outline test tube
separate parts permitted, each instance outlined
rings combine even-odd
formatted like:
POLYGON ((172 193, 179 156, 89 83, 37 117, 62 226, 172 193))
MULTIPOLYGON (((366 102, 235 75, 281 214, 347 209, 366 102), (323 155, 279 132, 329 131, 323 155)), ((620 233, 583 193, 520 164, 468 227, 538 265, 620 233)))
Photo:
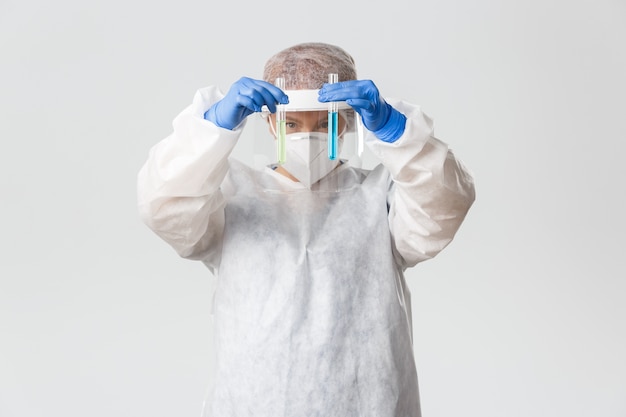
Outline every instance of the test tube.
MULTIPOLYGON (((276 114, 276 123, 277 145, 277 160, 278 164, 283 164, 286 160, 286 112, 284 104, 278 104, 276 114)), ((284 91, 285 87, 285 79, 282 77, 277 77, 275 83, 275 85, 279 88, 284 91)))
MULTIPOLYGON (((328 158, 331 160, 335 160, 338 156, 338 126, 337 128, 338 120, 338 102, 329 102, 328 107, 328 158)), ((338 73, 329 73, 328 76, 328 83, 332 84, 338 82, 338 73)))

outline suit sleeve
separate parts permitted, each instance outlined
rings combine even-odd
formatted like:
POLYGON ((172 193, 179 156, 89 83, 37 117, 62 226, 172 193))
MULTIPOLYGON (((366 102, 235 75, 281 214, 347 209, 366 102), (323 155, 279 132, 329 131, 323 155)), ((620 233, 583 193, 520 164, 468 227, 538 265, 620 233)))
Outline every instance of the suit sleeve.
POLYGON ((475 199, 475 190, 473 176, 453 152, 447 144, 434 137, 432 120, 421 111, 419 107, 402 101, 387 100, 388 102, 407 117, 405 132, 396 142, 388 143, 379 140, 372 134, 368 132, 365 139, 367 144, 391 173, 392 183, 388 199, 389 207, 389 224, 396 252, 400 259, 401 264, 405 269, 425 260, 432 258, 444 249, 453 239, 475 199))
POLYGON ((220 187, 229 169, 228 158, 240 135, 245 123, 234 130, 223 129, 204 119, 204 112, 215 102, 222 98, 223 94, 216 87, 208 87, 197 92, 191 105, 181 112, 173 121, 173 132, 150 149, 147 160, 138 172, 137 183, 138 209, 141 218, 146 225, 171 246, 181 257, 205 261, 209 265, 216 265, 219 260, 224 223, 224 209, 225 201, 220 187))

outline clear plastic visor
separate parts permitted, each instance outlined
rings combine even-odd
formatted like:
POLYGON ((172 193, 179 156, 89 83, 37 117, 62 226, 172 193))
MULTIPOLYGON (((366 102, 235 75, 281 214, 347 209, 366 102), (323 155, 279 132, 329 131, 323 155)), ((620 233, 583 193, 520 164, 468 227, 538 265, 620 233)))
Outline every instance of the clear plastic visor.
POLYGON ((363 150, 363 129, 358 116, 351 107, 344 102, 337 102, 337 112, 331 111, 328 103, 322 103, 317 100, 319 90, 284 90, 289 98, 289 104, 281 106, 273 114, 265 107, 259 116, 249 117, 242 137, 243 141, 251 144, 253 167, 261 171, 271 170, 276 174, 280 174, 289 180, 298 183, 304 187, 294 186, 294 190, 301 188, 308 190, 322 190, 330 191, 342 188, 343 181, 332 180, 337 172, 349 168, 361 168, 361 157, 363 150))

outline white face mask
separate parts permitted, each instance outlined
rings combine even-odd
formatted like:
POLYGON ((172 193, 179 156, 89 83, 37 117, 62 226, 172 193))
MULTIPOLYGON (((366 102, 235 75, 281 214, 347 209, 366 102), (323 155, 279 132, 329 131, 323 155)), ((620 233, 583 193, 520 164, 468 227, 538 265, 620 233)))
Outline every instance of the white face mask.
MULTIPOLYGON (((292 175, 308 188, 332 171, 339 163, 339 159, 331 160, 328 157, 327 133, 315 132, 299 132, 286 135, 286 161, 282 166, 292 175)), ((342 138, 339 138, 339 144, 340 149, 343 142, 342 138)))

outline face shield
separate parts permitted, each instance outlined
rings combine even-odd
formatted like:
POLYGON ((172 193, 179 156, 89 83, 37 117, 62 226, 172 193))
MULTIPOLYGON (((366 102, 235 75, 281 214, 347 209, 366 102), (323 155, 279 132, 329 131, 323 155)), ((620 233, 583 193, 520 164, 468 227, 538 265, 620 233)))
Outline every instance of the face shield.
POLYGON ((284 90, 289 98, 289 104, 280 106, 276 113, 270 113, 265 108, 260 117, 250 117, 246 127, 253 130, 254 168, 260 170, 270 169, 292 181, 301 184, 290 190, 335 191, 341 189, 345 184, 345 172, 349 167, 360 168, 363 149, 363 128, 358 117, 350 106, 344 102, 336 102, 334 107, 329 112, 329 104, 317 101, 318 90, 284 90))

